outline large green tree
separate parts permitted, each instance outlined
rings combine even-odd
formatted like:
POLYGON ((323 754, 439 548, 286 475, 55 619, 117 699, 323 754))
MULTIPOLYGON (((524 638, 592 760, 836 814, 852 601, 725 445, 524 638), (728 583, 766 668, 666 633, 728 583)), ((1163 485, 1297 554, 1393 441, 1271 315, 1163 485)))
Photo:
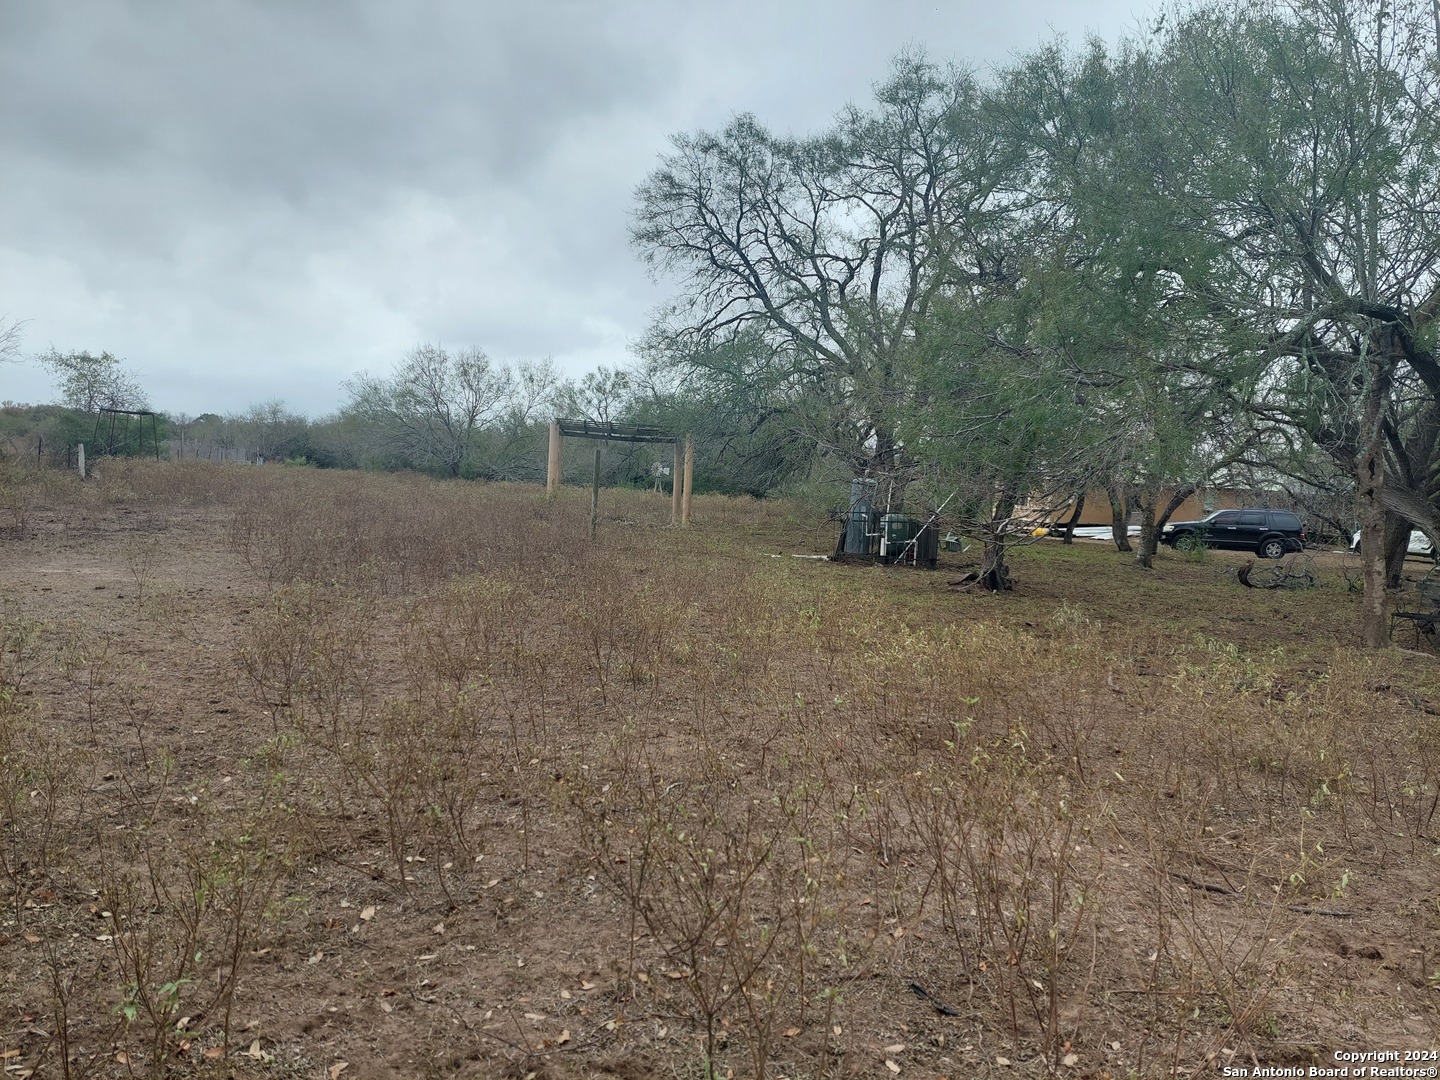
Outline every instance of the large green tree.
POLYGON ((1157 40, 1165 109, 1172 119, 1165 194, 1220 252, 1205 278, 1190 283, 1225 327, 1234 353, 1252 353, 1267 362, 1255 407, 1258 416, 1303 433, 1354 478, 1365 553, 1363 641, 1375 647, 1385 642, 1384 604, 1386 515, 1398 515, 1440 540, 1440 368, 1435 351, 1440 295, 1440 73, 1435 5, 1412 0, 1301 0, 1282 6, 1242 1, 1182 11, 1157 40))
POLYGON ((966 294, 954 294, 938 304, 911 360, 921 403, 899 424, 911 454, 928 466, 925 487, 933 505, 946 507, 947 520, 982 543, 982 560, 974 581, 986 589, 1009 588, 1008 548, 1069 500, 1079 477, 1085 475, 1093 438, 1086 426, 1074 375, 1055 350, 1035 346, 1034 310, 1021 276, 1016 288, 978 301, 966 294))
POLYGON ((1215 245, 1187 207, 1177 204, 1168 191, 1174 152, 1163 65, 1140 44, 1124 43, 1114 50, 1092 40, 1078 51, 1056 44, 1037 50, 1002 75, 993 92, 998 125, 1025 153, 1027 182, 1035 197, 1033 217, 1045 227, 1027 244, 1023 287, 1035 312, 1030 347, 1050 351, 1071 375, 1084 421, 1096 434, 1086 458, 1126 509, 1132 503, 1142 511, 1136 563, 1151 567, 1160 528, 1183 498, 1241 456, 1254 439, 1254 425, 1234 422, 1257 372, 1251 357, 1232 355, 1196 282, 1205 282, 1216 257, 1215 245), (1159 499, 1166 488, 1174 493, 1166 504, 1159 499))

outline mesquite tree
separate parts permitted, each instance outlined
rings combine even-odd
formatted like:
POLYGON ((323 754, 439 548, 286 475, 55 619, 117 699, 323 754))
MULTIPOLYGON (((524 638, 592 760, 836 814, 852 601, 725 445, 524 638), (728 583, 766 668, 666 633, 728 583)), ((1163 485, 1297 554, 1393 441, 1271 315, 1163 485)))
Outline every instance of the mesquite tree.
POLYGON ((1298 0, 1283 7, 1247 2, 1195 10, 1178 19, 1159 41, 1176 152, 1164 192, 1222 253, 1197 289, 1229 332, 1235 352, 1250 352, 1267 362, 1254 405, 1261 416, 1304 433, 1355 478, 1365 572, 1362 639, 1369 646, 1383 645, 1386 513, 1407 519, 1436 540, 1440 537, 1440 368, 1435 349, 1440 293, 1440 66, 1435 4, 1407 0, 1298 0))
POLYGON ((1117 546, 1129 551, 1124 520, 1132 500, 1141 510, 1141 533, 1135 553, 1138 565, 1151 568, 1161 526, 1184 498, 1240 454, 1251 438, 1249 425, 1234 425, 1234 386, 1248 382, 1253 365, 1230 356, 1195 283, 1203 281, 1215 255, 1213 242, 1164 190, 1174 150, 1159 61, 1144 48, 1126 42, 1113 52, 1096 40, 1075 53, 1055 44, 1030 54, 1002 75, 994 91, 995 114, 1006 137, 1025 150, 1026 178, 1046 227, 1040 241, 1028 243, 1021 286, 1036 314, 1030 336, 1032 349, 1049 351, 1074 382, 1078 411, 1096 435, 1086 460, 1103 475, 1118 507, 1117 546), (1159 500, 1166 486, 1176 493, 1167 506, 1159 500))
POLYGON ((479 429, 502 418, 515 398, 516 379, 511 368, 494 365, 480 349, 463 349, 452 353, 436 345, 421 345, 411 350, 388 379, 361 373, 344 384, 351 397, 343 413, 362 422, 376 447, 394 455, 414 467, 439 469, 456 478, 471 453, 479 429))
POLYGON ((808 138, 778 137, 752 116, 740 116, 719 133, 678 134, 671 150, 637 191, 632 239, 655 274, 673 279, 680 292, 655 333, 673 339, 680 355, 705 356, 744 331, 764 335, 765 382, 789 388, 789 402, 804 402, 806 422, 821 445, 862 472, 888 470, 899 452, 894 419, 912 393, 903 361, 938 300, 949 291, 1000 273, 996 225, 1012 209, 1011 163, 982 116, 978 83, 966 72, 902 55, 870 108, 848 107, 829 130, 808 138))
POLYGON ((950 496, 947 518, 982 543, 982 563, 975 576, 976 584, 998 591, 1009 587, 1007 552, 1011 544, 1028 536, 1039 520, 1052 518, 1088 480, 1098 432, 1085 422, 1084 399, 1073 372, 1058 351, 1046 345, 1035 323, 1043 308, 1034 303, 1022 271, 1008 288, 952 294, 936 306, 911 358, 913 377, 924 406, 912 410, 899 427, 914 455, 933 466, 929 493, 936 504, 950 496))
POLYGON ((140 410, 148 407, 146 397, 135 376, 124 364, 122 360, 107 352, 96 355, 85 351, 62 354, 53 347, 40 356, 40 362, 52 372, 57 381, 62 403, 70 408, 91 414, 102 408, 126 410, 140 410))

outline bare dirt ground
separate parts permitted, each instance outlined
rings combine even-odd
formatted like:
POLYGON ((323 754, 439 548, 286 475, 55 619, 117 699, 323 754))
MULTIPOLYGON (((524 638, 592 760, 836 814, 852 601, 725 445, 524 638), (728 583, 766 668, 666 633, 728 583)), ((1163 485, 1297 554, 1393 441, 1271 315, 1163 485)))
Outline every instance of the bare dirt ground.
POLYGON ((548 504, 534 489, 289 470, 108 464, 87 487, 58 477, 11 482, 0 550, 0 1057, 8 1076, 479 1077, 1163 1076, 1216 1074, 1225 1064, 1332 1065, 1334 1052, 1440 1047, 1440 678, 1428 641, 1373 655, 1353 648, 1355 603, 1341 554, 1314 557, 1314 589, 1243 590, 1230 574, 1243 557, 1163 555, 1149 574, 1103 545, 1041 543, 1015 552, 1016 593, 999 597, 951 592, 963 555, 937 573, 842 567, 788 556, 829 550, 832 528, 787 505, 700 497, 692 530, 670 528, 666 499, 607 491, 599 541, 585 541, 583 493, 548 504))

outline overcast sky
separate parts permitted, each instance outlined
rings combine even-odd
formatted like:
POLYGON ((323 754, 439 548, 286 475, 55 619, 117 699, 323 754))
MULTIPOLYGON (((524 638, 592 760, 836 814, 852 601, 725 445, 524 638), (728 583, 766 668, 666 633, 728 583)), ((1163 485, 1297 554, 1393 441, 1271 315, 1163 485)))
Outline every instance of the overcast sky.
POLYGON ((624 362, 667 287, 649 281, 626 240, 632 193, 675 132, 716 127, 747 110, 773 128, 799 134, 822 128, 847 101, 864 102, 896 53, 908 46, 987 69, 1059 33, 1077 42, 1090 32, 1113 41, 1150 15, 1144 0, 954 0, 942 4, 892 0, 204 0, 0 0, 0 315, 24 321, 24 363, 0 366, 0 400, 51 401, 51 381, 32 357, 43 350, 111 352, 130 362, 156 408, 173 412, 234 411, 274 396, 313 416, 343 402, 342 381, 359 370, 384 373, 417 342, 480 346, 499 361, 552 356, 565 375, 624 362))

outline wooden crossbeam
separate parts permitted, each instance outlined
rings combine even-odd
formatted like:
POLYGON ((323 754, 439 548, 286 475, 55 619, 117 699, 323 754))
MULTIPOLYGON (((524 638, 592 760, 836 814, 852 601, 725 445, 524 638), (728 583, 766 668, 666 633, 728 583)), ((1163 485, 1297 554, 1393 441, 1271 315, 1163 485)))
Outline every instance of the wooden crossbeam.
POLYGON ((560 435, 564 436, 598 440, 640 443, 675 443, 680 439, 679 435, 661 428, 650 426, 556 418, 554 423, 560 435))

